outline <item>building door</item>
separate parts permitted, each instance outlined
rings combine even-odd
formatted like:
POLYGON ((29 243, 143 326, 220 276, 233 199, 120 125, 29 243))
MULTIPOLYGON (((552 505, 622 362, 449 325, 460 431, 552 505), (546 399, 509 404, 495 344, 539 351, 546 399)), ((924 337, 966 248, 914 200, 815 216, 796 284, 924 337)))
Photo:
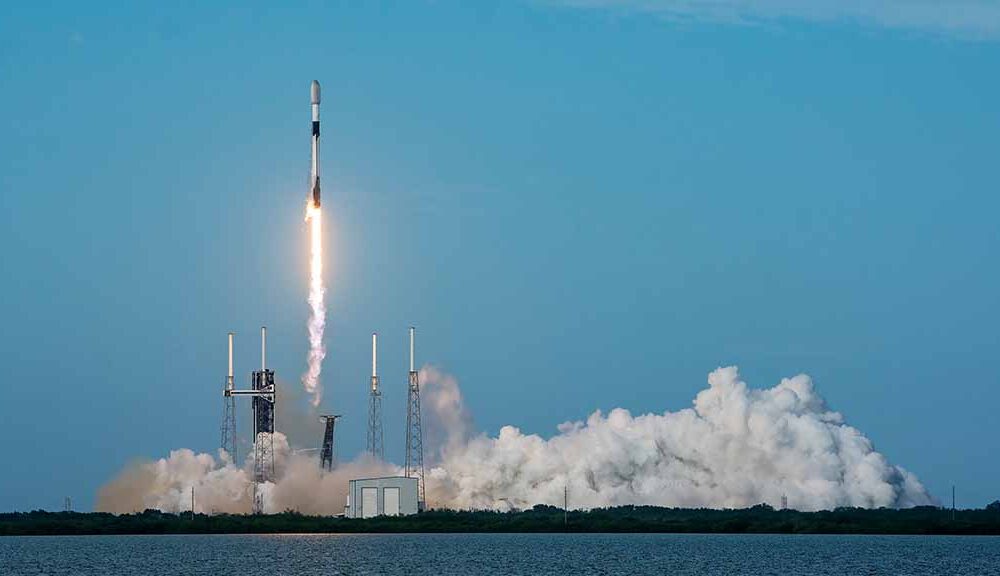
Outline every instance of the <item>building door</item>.
POLYGON ((363 487, 361 491, 362 492, 361 505, 361 518, 370 518, 378 515, 377 497, 378 489, 374 487, 363 487))
POLYGON ((383 509, 385 515, 394 516, 399 515, 400 509, 400 488, 396 487, 386 487, 383 492, 383 509))

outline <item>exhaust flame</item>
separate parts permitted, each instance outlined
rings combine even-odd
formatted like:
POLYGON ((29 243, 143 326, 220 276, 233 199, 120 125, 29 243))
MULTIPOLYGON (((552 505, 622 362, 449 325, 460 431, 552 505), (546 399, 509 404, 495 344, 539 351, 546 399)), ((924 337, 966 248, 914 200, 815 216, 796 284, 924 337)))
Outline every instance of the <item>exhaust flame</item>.
POLYGON ((319 405, 322 395, 322 388, 320 380, 322 365, 326 352, 323 341, 326 313, 324 300, 325 290, 323 282, 323 272, 322 213, 320 207, 310 204, 307 209, 306 220, 311 226, 311 249, 309 295, 308 300, 311 310, 308 325, 310 349, 308 355, 308 369, 302 377, 302 382, 307 393, 311 395, 311 404, 314 408, 319 405))

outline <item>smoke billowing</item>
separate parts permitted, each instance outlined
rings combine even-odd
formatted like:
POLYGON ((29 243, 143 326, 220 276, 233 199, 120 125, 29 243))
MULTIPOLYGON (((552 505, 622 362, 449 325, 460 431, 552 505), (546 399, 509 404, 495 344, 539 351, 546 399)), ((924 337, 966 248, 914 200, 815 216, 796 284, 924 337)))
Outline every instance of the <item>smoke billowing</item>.
POLYGON ((471 415, 465 406, 457 380, 452 376, 441 371, 433 366, 425 366, 420 370, 418 379, 421 392, 422 406, 424 461, 432 464, 438 462, 449 452, 455 452, 462 448, 474 433, 474 426, 471 415))
POLYGON ((250 509, 252 494, 249 482, 253 473, 233 465, 224 451, 218 459, 206 453, 197 454, 188 449, 172 450, 168 457, 153 461, 136 462, 126 468, 114 479, 99 490, 95 507, 98 512, 127 513, 151 509, 173 512, 187 511, 191 509, 191 492, 194 487, 197 504, 195 508, 198 512, 245 513, 250 509))
POLYGON ((431 469, 427 486, 429 503, 436 507, 505 509, 507 501, 516 507, 541 503, 562 505, 564 487, 568 487, 571 507, 587 508, 629 504, 645 504, 678 507, 736 508, 765 503, 778 507, 784 494, 790 507, 808 511, 843 506, 874 507, 906 507, 932 503, 932 498, 913 474, 889 463, 860 431, 846 424, 841 414, 829 410, 806 375, 783 380, 771 389, 751 390, 740 380, 736 367, 719 368, 708 376, 709 387, 698 394, 691 409, 635 416, 622 409, 593 413, 584 421, 560 424, 558 435, 545 439, 510 426, 503 427, 496 438, 483 435, 444 448, 441 460, 431 469))
MULTIPOLYGON (((808 511, 842 506, 903 507, 934 503, 916 476, 888 461, 859 430, 846 424, 842 415, 828 409, 807 375, 795 376, 767 389, 751 389, 740 379, 736 367, 720 368, 708 375, 709 386, 698 394, 691 409, 634 416, 624 409, 593 413, 584 421, 563 423, 548 440, 505 425, 496 437, 476 433, 456 380, 431 366, 420 370, 427 469, 427 498, 429 507, 468 509, 526 507, 539 503, 561 505, 565 486, 573 509, 632 504, 711 508, 744 507, 765 502, 778 507, 784 494, 790 507, 808 511)), ((248 512, 251 504, 251 462, 238 466, 227 459, 181 449, 160 460, 132 465, 99 491, 97 510, 126 513, 151 508, 177 512, 190 510, 190 490, 195 487, 197 512, 248 512)), ((310 514, 342 513, 349 478, 401 473, 398 466, 363 459, 341 465, 332 473, 321 470, 315 453, 295 454, 284 436, 275 434, 276 483, 266 486, 265 511, 273 512, 291 509, 310 514)))
MULTIPOLYGON (((124 514, 153 508, 173 513, 191 511, 191 492, 194 487, 196 513, 249 513, 253 496, 251 458, 242 466, 235 465, 223 451, 218 458, 206 453, 197 454, 187 449, 173 450, 168 457, 154 461, 139 462, 129 466, 99 491, 95 510, 124 514)), ((398 473, 393 466, 364 459, 340 465, 332 472, 321 470, 315 453, 296 453, 290 449, 286 437, 277 432, 274 436, 274 452, 277 481, 264 486, 264 510, 269 513, 293 510, 315 515, 332 515, 344 512, 348 479, 398 473)))

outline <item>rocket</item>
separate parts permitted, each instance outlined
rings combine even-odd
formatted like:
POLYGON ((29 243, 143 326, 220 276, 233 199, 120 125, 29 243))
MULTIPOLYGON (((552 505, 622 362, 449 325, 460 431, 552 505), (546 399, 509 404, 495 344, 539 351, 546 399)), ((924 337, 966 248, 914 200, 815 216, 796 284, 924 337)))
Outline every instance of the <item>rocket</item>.
POLYGON ((320 191, 319 160, 319 148, 320 126, 319 108, 320 102, 320 84, 314 79, 311 84, 311 101, 312 123, 311 150, 310 198, 311 208, 319 209, 321 204, 320 191))

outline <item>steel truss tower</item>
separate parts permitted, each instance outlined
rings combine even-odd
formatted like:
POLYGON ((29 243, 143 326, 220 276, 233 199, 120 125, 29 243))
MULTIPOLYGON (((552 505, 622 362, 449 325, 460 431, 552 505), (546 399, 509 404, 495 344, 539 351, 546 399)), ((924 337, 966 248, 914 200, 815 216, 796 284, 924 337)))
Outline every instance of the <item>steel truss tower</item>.
POLYGON ((221 448, 228 453, 233 463, 238 465, 235 397, 227 393, 234 389, 233 346, 234 335, 231 331, 228 335, 228 375, 226 379, 224 391, 224 406, 223 421, 221 429, 221 448))
POLYGON ((276 395, 274 371, 266 368, 266 327, 261 327, 261 370, 251 373, 251 390, 226 390, 225 396, 230 397, 240 395, 250 396, 252 400, 253 418, 254 462, 253 491, 253 513, 258 514, 264 513, 264 484, 274 481, 274 455, 273 442, 276 395))
POLYGON ((335 426, 336 420, 343 416, 338 414, 336 415, 321 415, 320 417, 325 423, 325 428, 322 447, 320 452, 321 468, 331 472, 336 466, 335 437, 335 426))
POLYGON ((384 451, 382 417, 382 401, 377 372, 377 333, 372 333, 372 370, 368 420, 367 451, 374 460, 384 460, 384 451))
POLYGON ((421 412, 419 386, 419 376, 414 365, 414 342, 415 328, 411 326, 409 330, 410 344, 410 369, 408 375, 407 421, 406 438, 405 477, 418 478, 418 511, 426 510, 425 482, 422 443, 421 412))
POLYGON ((273 444, 274 422, 274 407, 275 403, 274 392, 274 371, 265 368, 259 371, 255 371, 252 376, 252 389, 260 394, 253 397, 254 439, 254 514, 264 513, 263 492, 263 485, 274 480, 274 455, 273 444))

